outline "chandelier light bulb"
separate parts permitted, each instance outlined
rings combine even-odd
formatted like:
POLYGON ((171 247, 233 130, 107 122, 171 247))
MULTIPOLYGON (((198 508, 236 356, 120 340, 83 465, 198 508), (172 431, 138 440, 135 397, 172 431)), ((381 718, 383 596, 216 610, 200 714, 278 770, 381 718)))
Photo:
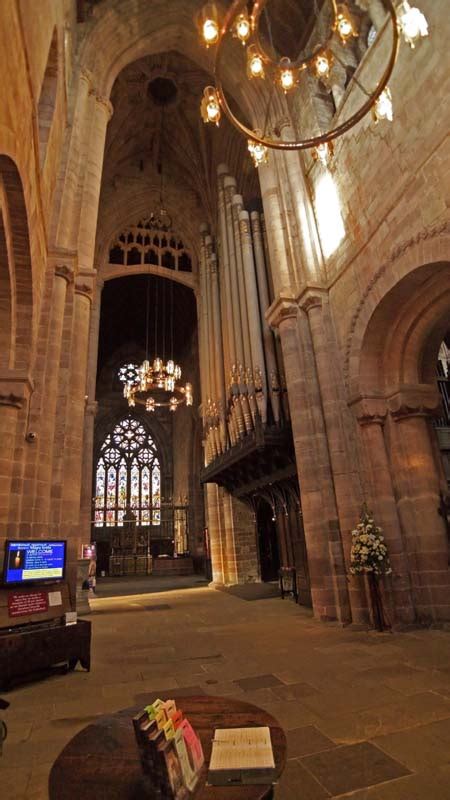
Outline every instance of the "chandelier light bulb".
POLYGON ((290 60, 286 58, 280 62, 280 66, 279 81, 282 89, 286 93, 294 88, 295 84, 295 77, 293 69, 290 66, 290 60))
POLYGON ((373 117, 376 123, 382 120, 393 121, 393 111, 392 96, 389 88, 386 87, 375 102, 373 109, 373 117))
POLYGON ((217 91, 213 86, 207 86, 203 93, 200 110, 202 118, 205 123, 212 123, 219 124, 221 113, 217 91))
POLYGON ((262 58, 254 46, 249 46, 247 53, 247 73, 250 78, 264 78, 264 63, 262 58))
POLYGON ((203 37, 206 47, 217 43, 219 36, 219 29, 218 25, 216 21, 212 19, 206 19, 203 24, 202 29, 202 33, 203 37))
POLYGON ((169 360, 167 363, 166 369, 168 374, 171 375, 175 374, 174 373, 175 365, 173 361, 174 360, 169 360))
POLYGON ((253 161, 256 168, 262 164, 266 164, 268 161, 268 148, 262 144, 258 143, 251 139, 248 139, 248 149, 253 161))
POLYGON ((405 41, 413 50, 416 42, 421 38, 428 36, 428 23, 426 18, 422 12, 416 7, 411 7, 408 2, 405 0, 401 4, 398 10, 398 15, 399 27, 405 41))
POLYGON ((251 30, 250 26, 250 22, 246 13, 241 13, 238 17, 235 24, 234 30, 234 34, 241 42, 244 46, 250 35, 251 30))
POLYGON ((331 56, 325 53, 321 53, 316 56, 313 62, 313 67, 316 77, 320 79, 326 79, 329 77, 331 65, 331 56))
POLYGON ((349 39, 358 35, 354 26, 352 18, 348 9, 345 4, 340 4, 338 7, 338 11, 336 19, 336 28, 339 36, 343 44, 346 44, 349 39))
POLYGON ((312 150, 312 156, 315 161, 319 161, 324 167, 328 167, 332 159, 334 151, 332 142, 328 143, 325 142, 320 144, 312 150))

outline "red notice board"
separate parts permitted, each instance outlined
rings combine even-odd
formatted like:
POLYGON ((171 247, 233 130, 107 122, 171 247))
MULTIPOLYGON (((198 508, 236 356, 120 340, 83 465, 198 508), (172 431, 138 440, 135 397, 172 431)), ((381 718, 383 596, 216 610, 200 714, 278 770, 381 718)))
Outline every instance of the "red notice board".
POLYGON ((46 612, 48 609, 48 593, 45 591, 34 591, 29 593, 21 592, 10 592, 8 595, 8 609, 9 617, 26 616, 41 612, 46 612))

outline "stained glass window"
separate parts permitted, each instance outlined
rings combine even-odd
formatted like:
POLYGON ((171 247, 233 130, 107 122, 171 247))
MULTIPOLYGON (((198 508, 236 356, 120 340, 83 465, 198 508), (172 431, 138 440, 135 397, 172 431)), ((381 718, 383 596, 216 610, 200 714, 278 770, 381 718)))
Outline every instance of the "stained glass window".
POLYGON ((161 525, 161 478, 160 465, 154 441, 138 419, 129 414, 118 423, 104 439, 97 462, 95 484, 94 523, 96 527, 111 526, 122 526, 124 514, 127 506, 131 507, 136 516, 138 525, 161 525))

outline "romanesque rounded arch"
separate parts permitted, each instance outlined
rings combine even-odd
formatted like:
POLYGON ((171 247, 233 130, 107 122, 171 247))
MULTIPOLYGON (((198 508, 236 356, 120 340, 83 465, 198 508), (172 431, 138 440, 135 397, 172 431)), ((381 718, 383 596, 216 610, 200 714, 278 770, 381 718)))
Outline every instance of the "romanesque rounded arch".
POLYGON ((32 268, 27 213, 21 178, 15 162, 8 155, 0 155, 0 195, 1 215, 0 248, 1 266, 0 289, 0 332, 2 347, 0 362, 4 367, 25 371, 30 365, 31 355, 33 351, 33 295, 32 268))
POLYGON ((429 345, 430 339, 442 325, 441 314, 450 313, 450 304, 441 296, 449 283, 450 269, 450 222, 420 233, 398 246, 369 282, 353 315, 347 340, 345 359, 345 371, 349 396, 353 398, 361 395, 366 391, 381 389, 375 376, 382 373, 380 358, 386 346, 386 338, 390 336, 391 355, 389 364, 382 362, 391 384, 394 379, 395 368, 399 379, 411 380, 412 370, 416 369, 419 381, 419 351, 429 345), (408 323, 408 308, 411 316, 408 323))

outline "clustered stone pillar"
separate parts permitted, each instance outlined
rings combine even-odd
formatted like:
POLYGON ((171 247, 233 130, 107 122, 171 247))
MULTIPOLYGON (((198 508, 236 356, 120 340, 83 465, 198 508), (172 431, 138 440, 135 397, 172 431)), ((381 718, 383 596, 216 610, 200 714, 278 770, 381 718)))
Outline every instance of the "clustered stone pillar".
POLYGON ((403 387, 388 398, 389 420, 389 449, 399 517, 405 534, 404 546, 407 552, 411 576, 412 593, 418 618, 423 622, 437 621, 450 618, 450 595, 449 548, 443 519, 438 513, 440 486, 431 439, 431 423, 433 416, 439 416, 441 404, 438 388, 424 384, 408 387, 403 387))

